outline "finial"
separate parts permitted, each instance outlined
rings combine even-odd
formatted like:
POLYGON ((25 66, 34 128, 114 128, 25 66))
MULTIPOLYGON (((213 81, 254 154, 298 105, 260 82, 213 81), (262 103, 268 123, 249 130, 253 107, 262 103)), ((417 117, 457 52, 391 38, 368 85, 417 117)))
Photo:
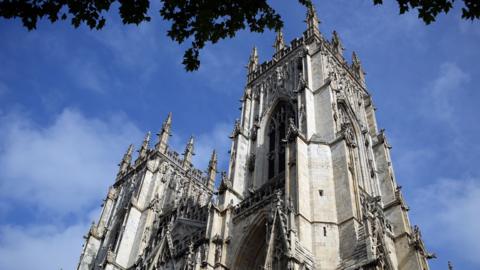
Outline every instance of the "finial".
POLYGON ((187 144, 184 154, 184 158, 183 165, 185 169, 191 164, 192 157, 194 154, 194 139, 193 134, 190 138, 188 143, 187 144))
POLYGON ((280 51, 285 47, 285 44, 283 34, 281 29, 277 31, 275 42, 273 47, 275 48, 275 54, 276 54, 280 51))
POLYGON ((172 114, 170 111, 167 116, 167 118, 164 122, 162 126, 162 129, 165 129, 169 131, 170 129, 172 118, 172 114))
POLYGON ((122 160, 119 165, 120 167, 118 175, 125 173, 130 165, 131 163, 132 155, 134 148, 133 144, 131 144, 126 152, 123 157, 122 160))
POLYGON ((186 150, 188 151, 192 151, 193 153, 194 139, 193 135, 192 134, 187 145, 187 149, 186 150))
POLYGON ((365 73, 361 65, 361 63, 355 51, 353 51, 352 56, 352 63, 351 68, 353 71, 355 77, 360 81, 363 86, 365 86, 365 73))
POLYGON ((144 157, 145 157, 148 150, 149 143, 151 135, 151 134, 150 130, 146 135, 144 139, 141 147, 139 151, 139 155, 137 160, 139 160, 144 157))
POLYGON ((352 54, 352 64, 354 65, 358 65, 356 66, 360 65, 360 61, 355 51, 353 51, 352 54))
POLYGON ((148 145, 151 137, 151 133, 152 132, 148 131, 145 136, 142 144, 142 148, 148 149, 148 145))
POLYGON ((258 65, 258 54, 256 46, 254 46, 252 50, 252 52, 249 59, 248 70, 249 73, 254 72, 256 69, 258 65))
POLYGON ((214 188, 216 175, 217 171, 216 172, 217 166, 217 155, 215 150, 213 150, 210 161, 209 160, 208 171, 208 184, 207 182, 208 187, 212 192, 214 188))
POLYGON ((217 155, 215 150, 213 150, 212 153, 209 163, 209 169, 214 168, 212 167, 216 167, 217 163, 217 155))
POLYGON ((332 46, 335 52, 340 56, 344 55, 343 54, 344 47, 343 46, 339 36, 337 32, 334 29, 332 39, 332 46))
POLYGON ((128 149, 127 150, 126 154, 125 154, 124 158, 127 157, 131 158, 132 154, 133 154, 134 146, 133 144, 130 144, 128 149))
POLYGON ((307 28, 307 37, 309 37, 315 35, 320 36, 319 25, 320 22, 317 16, 314 5, 310 2, 311 3, 307 3, 307 14, 306 18, 307 28))
POLYGON ((155 144, 155 149, 161 152, 165 152, 167 148, 168 140, 169 136, 171 136, 170 133, 172 118, 172 114, 173 113, 169 112, 166 120, 163 122, 162 127, 159 133, 157 133, 158 139, 158 141, 156 145, 155 144))

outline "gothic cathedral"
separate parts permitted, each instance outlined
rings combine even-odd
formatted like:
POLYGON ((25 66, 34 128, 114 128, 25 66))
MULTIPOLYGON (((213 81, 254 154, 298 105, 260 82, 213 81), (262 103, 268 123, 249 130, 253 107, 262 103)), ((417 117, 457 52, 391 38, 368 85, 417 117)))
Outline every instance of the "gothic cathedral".
POLYGON ((171 115, 165 120, 154 148, 149 147, 150 133, 146 136, 136 160, 132 162, 133 145, 129 147, 121 162, 117 177, 107 194, 99 220, 90 227, 78 266, 78 270, 158 270, 162 269, 254 270, 261 269, 322 270, 349 269, 428 270, 427 260, 435 255, 426 252, 418 226, 411 227, 408 216, 408 209, 395 178, 389 151, 390 147, 383 131, 378 129, 375 117, 375 109, 365 83, 364 72, 360 62, 354 52, 350 64, 344 59, 342 43, 335 31, 331 40, 325 39, 319 31, 317 16, 312 6, 307 13, 307 30, 287 46, 280 31, 274 43, 275 52, 272 60, 259 64, 256 48, 249 58, 247 83, 242 99, 241 118, 234 124, 228 171, 220 173, 220 183, 216 188, 217 158, 213 151, 207 171, 203 172, 192 165, 191 161, 194 150, 194 140, 190 139, 182 156, 167 147, 173 119, 171 115))

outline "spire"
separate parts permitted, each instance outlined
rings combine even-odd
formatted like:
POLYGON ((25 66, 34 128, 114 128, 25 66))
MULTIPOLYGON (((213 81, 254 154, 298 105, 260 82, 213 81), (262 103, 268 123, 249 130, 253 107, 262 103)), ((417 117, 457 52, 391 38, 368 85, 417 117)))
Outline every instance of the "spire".
POLYGON ((143 142, 141 147, 139 151, 139 157, 138 155, 137 161, 140 160, 146 156, 148 150, 150 138, 151 137, 151 133, 149 130, 146 135, 143 142))
POLYGON ((361 65, 361 63, 355 51, 353 51, 352 56, 352 63, 351 67, 353 71, 356 78, 360 80, 360 81, 365 87, 365 73, 361 65))
POLYGON ((250 58, 248 61, 248 73, 252 73, 253 72, 257 69, 258 63, 258 56, 257 47, 253 45, 252 54, 250 54, 250 58))
POLYGON ((131 163, 132 155, 134 147, 133 144, 131 144, 128 149, 126 153, 124 155, 122 160, 119 165, 120 167, 119 172, 118 174, 120 175, 125 173, 128 169, 131 163))
POLYGON ((156 150, 163 153, 166 152, 167 147, 168 143, 168 139, 170 135, 171 124, 172 120, 172 113, 170 112, 167 117, 167 118, 162 125, 162 127, 159 133, 157 133, 158 139, 158 141, 155 147, 156 150))
POLYGON ((317 16, 313 3, 309 3, 308 6, 306 21, 307 25, 307 37, 316 36, 320 37, 319 24, 320 22, 317 16))
POLYGON ((337 32, 334 29, 331 43, 334 51, 336 52, 338 56, 343 56, 343 52, 344 48, 337 32))
POLYGON ((275 54, 279 53, 285 46, 285 44, 283 34, 281 29, 277 31, 275 42, 273 47, 275 48, 275 54))
POLYGON ((217 155, 215 150, 213 150, 210 161, 209 160, 208 171, 208 188, 213 191, 215 182, 216 175, 217 171, 216 172, 217 166, 217 155))
POLYGON ((194 154, 194 138, 195 137, 191 136, 188 143, 187 144, 184 154, 183 167, 186 168, 191 164, 192 157, 194 154))

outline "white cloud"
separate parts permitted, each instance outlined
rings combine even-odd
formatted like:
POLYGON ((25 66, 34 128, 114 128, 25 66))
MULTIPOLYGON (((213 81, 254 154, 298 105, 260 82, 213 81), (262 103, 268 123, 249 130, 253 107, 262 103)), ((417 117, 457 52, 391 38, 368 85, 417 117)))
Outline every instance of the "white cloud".
MULTIPOLYGON (((216 123, 212 129, 204 133, 198 134, 193 134, 194 138, 194 151, 195 155, 192 160, 195 167, 201 170, 206 170, 213 150, 217 152, 218 163, 217 170, 226 170, 227 168, 229 156, 228 151, 230 149, 231 141, 229 137, 233 126, 225 123, 216 123)), ((190 135, 180 134, 175 133, 170 139, 169 144, 171 150, 175 150, 179 153, 183 153, 185 147, 190 135)))
POLYGON ((107 90, 112 87, 112 83, 116 80, 110 76, 104 66, 103 66, 91 57, 72 57, 73 59, 67 69, 71 78, 81 87, 92 91, 101 94, 108 92, 107 90))
MULTIPOLYGON (((81 252, 84 241, 83 236, 88 230, 90 224, 88 218, 83 221, 66 227, 53 225, 40 225, 20 226, 4 225, 0 226, 0 269, 11 270, 36 269, 40 270, 63 269, 75 269, 81 252)), ((91 218, 97 218, 100 208, 87 215, 91 218)))
POLYGON ((123 70, 139 78, 140 82, 146 82, 154 77, 158 77, 159 69, 163 69, 163 65, 167 64, 171 67, 180 63, 183 55, 179 45, 167 38, 166 33, 161 24, 156 20, 138 25, 126 25, 115 18, 109 18, 108 23, 101 31, 90 31, 86 32, 89 36, 93 37, 101 49, 106 52, 115 64, 123 70))
MULTIPOLYGON (((200 68, 194 75, 199 76, 201 80, 208 82, 210 88, 217 93, 235 93, 239 95, 239 91, 245 83, 241 80, 246 78, 245 66, 249 60, 246 58, 241 58, 241 54, 237 53, 230 47, 226 47, 222 44, 215 44, 201 50, 200 55, 200 59, 201 63, 200 68), (230 72, 225 72, 227 70, 230 72)), ((223 43, 231 42, 232 41, 224 40, 223 43)))
POLYGON ((3 221, 0 225, 0 269, 12 270, 29 269, 75 269, 80 254, 83 241, 82 235, 86 233, 91 221, 98 218, 100 210, 99 204, 109 185, 113 182, 117 164, 129 143, 142 137, 137 127, 124 117, 116 115, 104 119, 90 118, 73 109, 64 109, 51 124, 41 127, 24 114, 16 113, 0 116, 0 188, 0 216, 3 221), (14 225, 18 222, 5 220, 15 205, 35 209, 37 213, 45 214, 48 219, 36 224, 34 217, 30 222, 14 225), (74 224, 59 222, 61 217, 70 217, 75 214, 74 224))
POLYGON ((81 246, 83 242, 81 235, 87 231, 88 225, 77 225, 63 229, 59 229, 52 226, 40 226, 26 228, 22 227, 0 226, 0 268, 8 270, 33 269, 45 270, 50 269, 75 269, 78 258, 81 252, 81 246))
MULTIPOLYGON (((100 200, 105 194, 108 185, 112 184, 116 170, 116 165, 130 142, 139 142, 143 136, 137 128, 124 117, 117 116, 104 119, 90 118, 73 109, 65 109, 52 123, 42 127, 37 125, 26 115, 18 113, 0 116, 0 128, 4 131, 0 136, 0 197, 0 215, 8 217, 9 209, 14 200, 24 205, 28 205, 54 218, 46 223, 30 223, 19 225, 8 221, 0 225, 0 269, 16 270, 21 269, 75 269, 83 242, 82 236, 86 233, 91 220, 97 220, 100 200), (55 215, 66 216, 72 213, 81 221, 68 226, 59 221, 55 215), (94 205, 96 210, 88 215, 88 219, 83 218, 94 205)), ((211 131, 196 136, 194 164, 201 168, 206 168, 212 150, 216 149, 219 154, 219 166, 226 164, 228 157, 227 151, 230 144, 228 136, 231 126, 226 124, 215 124, 211 131)))
POLYGON ((453 124, 454 118, 453 120, 455 108, 452 99, 461 91, 464 84, 470 80, 470 75, 465 72, 455 64, 446 62, 441 65, 439 74, 426 90, 432 101, 433 108, 433 112, 431 111, 429 106, 425 106, 426 114, 434 116, 441 120, 445 121, 450 124, 453 124))
POLYGON ((153 56, 160 54, 162 50, 160 50, 167 46, 162 46, 163 42, 158 39, 159 34, 154 32, 155 26, 150 23, 144 23, 138 26, 126 25, 110 19, 110 23, 101 31, 97 32, 88 32, 88 34, 92 36, 110 52, 119 66, 130 69, 143 72, 147 70, 153 71, 153 69, 160 63, 158 58, 153 56))
MULTIPOLYGON (((408 12, 399 16, 398 10, 398 6, 393 3, 386 1, 383 5, 374 6, 371 1, 358 1, 354 2, 346 0, 338 1, 317 1, 318 11, 319 16, 327 25, 331 25, 339 32, 341 39, 345 41, 346 49, 362 50, 373 46, 379 49, 388 48, 389 52, 391 51, 387 44, 406 44, 421 49, 425 46, 424 40, 425 34, 423 23, 414 12, 408 12), (349 8, 337 8, 340 6, 344 6, 349 8), (330 12, 321 12, 327 10, 330 12)), ((330 37, 330 35, 325 36, 330 37)))
POLYGON ((396 150, 393 154, 394 162, 394 167, 397 174, 402 176, 401 179, 402 184, 414 185, 419 183, 418 174, 419 171, 425 171, 427 166, 434 160, 437 158, 438 153, 428 148, 412 148, 411 145, 401 145, 393 143, 392 145, 395 145, 396 150))
POLYGON ((480 266, 480 259, 478 255, 480 252, 480 232, 477 225, 480 224, 480 213, 478 208, 480 205, 480 179, 457 180, 449 179, 442 179, 415 192, 414 203, 417 207, 414 209, 415 218, 420 224, 429 249, 434 252, 437 250, 445 250, 449 253, 438 254, 441 260, 449 260, 453 258, 458 258, 480 266))
MULTIPOLYGON (((81 42, 77 44, 72 44, 73 40, 54 27, 47 32, 43 29, 33 32, 23 40, 18 43, 26 43, 34 47, 38 50, 38 55, 42 57, 38 60, 48 64, 53 63, 64 68, 56 70, 56 72, 65 72, 65 74, 61 73, 56 75, 59 79, 65 76, 79 88, 101 94, 112 88, 117 87, 114 83, 116 78, 109 73, 111 67, 98 59, 102 59, 99 52, 98 47, 93 50, 87 48, 92 44, 88 42, 81 42), (84 48, 79 50, 79 45, 84 48), (44 62, 44 58, 49 60, 44 62)), ((42 85, 39 90, 50 96, 55 95, 60 95, 54 92, 60 92, 62 96, 65 89, 49 89, 46 91, 45 86, 42 85)), ((42 96, 42 102, 52 102, 42 96)), ((90 34, 93 31, 87 30, 90 34)))
POLYGON ((129 143, 140 137, 139 129, 123 116, 113 116, 107 119, 88 118, 81 113, 71 109, 65 109, 51 124, 45 127, 40 127, 25 115, 19 114, 10 114, 0 118, 0 127, 3 131, 0 135, 0 196, 5 200, 14 200, 34 207, 41 212, 60 215, 76 213, 92 206, 92 203, 100 203, 99 199, 105 194, 108 185, 112 184, 117 164, 129 143))
POLYGON ((218 161, 218 170, 222 170, 226 168, 228 161, 229 156, 227 153, 229 149, 231 144, 231 139, 227 136, 229 136, 231 132, 232 126, 224 123, 218 123, 214 127, 210 132, 202 134, 198 137, 196 145, 196 155, 194 159, 194 164, 199 168, 207 168, 213 149, 215 149, 217 153, 218 161))

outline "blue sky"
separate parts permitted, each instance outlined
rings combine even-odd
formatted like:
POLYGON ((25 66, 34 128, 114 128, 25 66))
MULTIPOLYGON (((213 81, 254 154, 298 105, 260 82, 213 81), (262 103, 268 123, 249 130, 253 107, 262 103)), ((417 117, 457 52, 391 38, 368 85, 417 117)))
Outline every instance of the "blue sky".
MULTIPOLYGON (((191 133, 195 135, 197 152, 194 163, 205 168, 210 151, 215 148, 219 151, 220 167, 225 168, 229 143, 227 136, 239 111, 239 102, 245 82, 245 66, 253 44, 258 47, 261 61, 271 58, 274 32, 256 34, 241 32, 234 39, 207 46, 201 53, 202 66, 198 72, 186 73, 181 64, 184 49, 166 38, 167 24, 159 19, 155 7, 152 11, 153 22, 137 26, 122 26, 113 11, 104 30, 73 29, 68 23, 51 24, 43 21, 36 31, 29 32, 22 28, 19 21, 0 20, 0 147, 0 269, 75 269, 81 250, 82 238, 92 220, 98 217, 102 200, 116 173, 118 161, 130 143, 140 144, 145 132, 158 130, 168 112, 173 112, 173 129, 172 146, 181 153, 191 133)), ((376 105, 379 125, 385 128, 391 145, 396 175, 409 205, 412 224, 420 224, 428 248, 440 258, 430 261, 431 269, 447 269, 447 261, 451 260, 457 269, 480 269, 480 209, 480 174, 477 168, 480 160, 479 123, 480 49, 480 23, 461 20, 458 8, 428 27, 413 12, 399 17, 397 8, 392 2, 376 7, 369 1, 315 1, 323 34, 330 38, 334 28, 338 31, 349 59, 353 49, 357 52, 367 73, 367 83, 376 105)), ((304 32, 305 10, 295 1, 272 2, 285 20, 284 35, 288 41, 304 32)))

